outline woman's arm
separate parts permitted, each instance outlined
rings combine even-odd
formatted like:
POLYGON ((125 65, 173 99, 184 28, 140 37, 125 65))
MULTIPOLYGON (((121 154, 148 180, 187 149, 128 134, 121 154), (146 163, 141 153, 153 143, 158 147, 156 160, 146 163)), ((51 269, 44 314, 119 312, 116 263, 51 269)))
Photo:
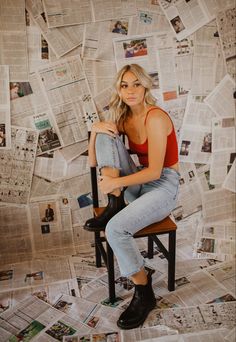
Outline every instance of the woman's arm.
POLYGON ((111 137, 115 137, 118 132, 116 125, 112 122, 108 122, 102 121, 104 122, 97 122, 92 125, 91 133, 90 136, 88 149, 89 161, 90 167, 94 167, 97 166, 97 162, 96 157, 95 148, 96 134, 99 133, 103 133, 113 136, 111 137))
POLYGON ((142 170, 130 175, 122 177, 113 178, 105 176, 102 176, 99 184, 100 188, 103 193, 107 193, 111 192, 115 189, 133 185, 141 184, 160 178, 163 166, 166 151, 167 137, 169 133, 170 129, 170 120, 167 115, 160 110, 157 109, 156 111, 152 111, 152 115, 149 115, 146 122, 146 126, 148 142, 148 152, 149 166, 142 170))

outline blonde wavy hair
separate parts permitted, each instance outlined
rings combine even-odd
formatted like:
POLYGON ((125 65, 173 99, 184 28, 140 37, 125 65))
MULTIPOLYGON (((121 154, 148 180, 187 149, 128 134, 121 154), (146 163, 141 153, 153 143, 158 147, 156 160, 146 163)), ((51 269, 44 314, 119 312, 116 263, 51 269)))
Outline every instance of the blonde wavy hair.
POLYGON ((152 95, 150 91, 153 83, 152 78, 148 74, 142 67, 137 64, 131 64, 129 65, 124 65, 118 73, 114 85, 114 91, 111 98, 109 105, 109 110, 111 115, 111 119, 117 124, 122 127, 125 121, 131 114, 130 109, 129 111, 129 106, 122 101, 120 89, 121 89, 121 82, 125 73, 129 71, 133 73, 137 78, 142 86, 145 88, 144 102, 145 104, 156 105, 156 99, 152 95))

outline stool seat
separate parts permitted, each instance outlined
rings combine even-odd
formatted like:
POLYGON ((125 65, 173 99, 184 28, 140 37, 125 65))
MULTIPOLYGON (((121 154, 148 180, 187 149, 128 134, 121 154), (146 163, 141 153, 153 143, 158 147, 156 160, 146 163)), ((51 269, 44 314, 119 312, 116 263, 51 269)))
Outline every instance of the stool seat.
MULTIPOLYGON (((170 217, 167 217, 161 221, 151 224, 140 230, 136 233, 135 232, 134 237, 145 237, 149 235, 155 234, 159 234, 166 233, 171 231, 175 231, 177 228, 176 224, 174 223, 170 217)), ((106 207, 100 207, 98 208, 94 208, 94 212, 95 216, 101 215, 105 208, 106 207)))

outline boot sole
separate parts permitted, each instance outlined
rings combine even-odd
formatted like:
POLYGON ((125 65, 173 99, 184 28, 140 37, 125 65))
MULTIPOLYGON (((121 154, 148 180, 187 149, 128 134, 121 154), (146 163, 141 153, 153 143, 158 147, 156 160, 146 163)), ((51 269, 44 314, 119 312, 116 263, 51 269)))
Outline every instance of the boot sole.
POLYGON ((144 323, 148 316, 151 311, 155 308, 156 304, 156 301, 149 310, 148 308, 147 314, 146 312, 144 319, 143 317, 142 320, 139 321, 129 325, 123 325, 118 322, 120 321, 117 321, 117 326, 122 329, 125 330, 133 329, 138 327, 142 324, 144 323))
POLYGON ((93 232, 105 231, 105 227, 95 227, 83 226, 84 229, 88 231, 93 232))

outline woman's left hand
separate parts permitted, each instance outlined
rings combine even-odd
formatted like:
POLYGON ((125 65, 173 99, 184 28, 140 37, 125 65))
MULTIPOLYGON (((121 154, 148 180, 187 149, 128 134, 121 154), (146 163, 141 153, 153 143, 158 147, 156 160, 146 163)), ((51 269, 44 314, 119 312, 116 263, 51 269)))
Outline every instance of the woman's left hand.
POLYGON ((100 189, 103 194, 107 194, 112 192, 112 191, 116 189, 116 187, 115 182, 116 178, 108 176, 100 176, 99 182, 98 184, 100 189))

